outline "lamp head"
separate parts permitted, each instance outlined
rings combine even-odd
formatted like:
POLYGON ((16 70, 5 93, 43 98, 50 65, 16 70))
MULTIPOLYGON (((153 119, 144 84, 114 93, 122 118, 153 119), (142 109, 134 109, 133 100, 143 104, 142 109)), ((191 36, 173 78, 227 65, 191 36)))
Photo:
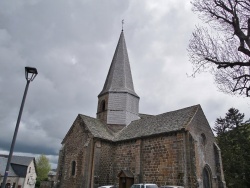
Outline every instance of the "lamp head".
POLYGON ((33 81, 36 76, 38 73, 36 68, 30 67, 25 67, 25 76, 27 81, 33 81))

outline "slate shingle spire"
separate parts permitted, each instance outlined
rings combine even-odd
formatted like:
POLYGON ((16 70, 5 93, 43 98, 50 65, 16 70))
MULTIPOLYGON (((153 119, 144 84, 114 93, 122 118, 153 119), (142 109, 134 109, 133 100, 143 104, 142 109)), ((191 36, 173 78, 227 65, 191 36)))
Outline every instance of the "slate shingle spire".
POLYGON ((122 30, 111 64, 104 86, 102 90, 98 96, 98 101, 97 118, 100 119, 106 123, 112 125, 127 125, 134 120, 139 119, 138 113, 139 103, 139 96, 135 93, 133 83, 132 77, 128 55, 124 36, 124 32, 122 30))
POLYGON ((138 96, 135 92, 134 89, 132 77, 129 60, 126 45, 123 30, 120 35, 120 36, 112 62, 105 82, 103 89, 99 95, 99 96, 105 94, 103 93, 112 92, 127 92, 133 95, 138 96))

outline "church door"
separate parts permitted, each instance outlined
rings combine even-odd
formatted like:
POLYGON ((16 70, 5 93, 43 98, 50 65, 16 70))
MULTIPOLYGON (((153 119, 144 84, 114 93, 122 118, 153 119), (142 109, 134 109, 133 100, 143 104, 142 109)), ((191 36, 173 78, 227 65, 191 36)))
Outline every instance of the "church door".
POLYGON ((134 178, 122 177, 120 177, 119 182, 119 188, 130 188, 133 184, 134 182, 134 178))
POLYGON ((121 171, 118 175, 117 177, 119 178, 119 188, 130 188, 131 186, 134 182, 134 176, 132 172, 128 170, 121 170, 121 171))

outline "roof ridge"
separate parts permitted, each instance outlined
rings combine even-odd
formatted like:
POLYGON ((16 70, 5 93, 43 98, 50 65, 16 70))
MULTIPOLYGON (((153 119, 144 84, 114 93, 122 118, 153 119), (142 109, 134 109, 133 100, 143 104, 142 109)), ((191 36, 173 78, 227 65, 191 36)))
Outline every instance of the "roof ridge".
POLYGON ((95 118, 87 115, 81 114, 77 114, 83 116, 94 119, 97 119, 95 118))
POLYGON ((185 127, 187 123, 189 123, 191 118, 192 119, 195 115, 195 114, 200 107, 199 103, 198 105, 195 105, 176 110, 149 117, 147 118, 136 120, 132 122, 118 133, 114 138, 113 141, 117 141, 128 140, 137 138, 142 137, 155 135, 162 134, 167 132, 171 132, 180 131, 185 127))
POLYGON ((199 104, 195 105, 194 105, 186 107, 179 109, 170 111, 163 113, 155 115, 156 116, 164 115, 165 114, 173 112, 179 111, 190 108, 198 107, 201 105, 199 104))
POLYGON ((143 113, 139 113, 139 115, 144 115, 151 116, 155 116, 155 115, 143 113))

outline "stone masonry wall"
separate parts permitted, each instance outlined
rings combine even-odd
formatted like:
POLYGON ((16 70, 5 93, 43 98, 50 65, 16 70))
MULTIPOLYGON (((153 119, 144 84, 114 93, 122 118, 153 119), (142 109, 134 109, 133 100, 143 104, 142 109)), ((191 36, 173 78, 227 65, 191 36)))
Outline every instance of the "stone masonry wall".
POLYGON ((136 165, 139 165, 140 163, 139 159, 136 158, 136 157, 140 151, 140 145, 134 140, 125 142, 118 143, 116 144, 115 149, 114 168, 114 174, 118 175, 118 173, 122 170, 129 170, 135 174, 136 174, 135 169, 136 169, 136 165))
POLYGON ((175 133, 175 134, 163 136, 157 136, 159 137, 145 139, 143 142, 142 151, 142 182, 146 182, 155 183, 159 186, 168 184, 177 185, 183 185, 184 164, 183 141, 183 134, 175 133))
POLYGON ((135 183, 155 183, 159 186, 168 184, 183 185, 184 179, 184 175, 185 163, 183 145, 184 133, 173 133, 170 135, 163 135, 150 138, 146 138, 115 143, 113 147, 111 143, 102 141, 101 144, 100 160, 99 165, 99 170, 96 174, 98 177, 98 185, 114 184, 118 185, 119 180, 117 177, 118 173, 122 170, 130 170, 134 175, 135 183))
POLYGON ((99 156, 98 157, 97 161, 95 161, 95 178, 94 183, 96 188, 97 187, 103 185, 109 185, 113 183, 116 179, 116 177, 113 173, 113 163, 114 155, 113 144, 109 142, 103 141, 102 140, 95 148, 95 156, 99 156))
MULTIPOLYGON (((199 108, 195 116, 191 122, 188 128, 192 136, 195 141, 195 156, 196 161, 195 162, 198 185, 201 187, 203 183, 203 180, 202 173, 205 166, 206 164, 210 168, 212 173, 211 175, 212 187, 217 188, 219 183, 216 177, 216 161, 214 147, 215 140, 214 135, 203 112, 201 108, 199 108)), ((220 177, 224 177, 223 175, 220 177)))
POLYGON ((184 186, 187 188, 196 188, 198 187, 196 165, 195 145, 195 141, 192 136, 189 132, 186 132, 185 137, 185 141, 186 159, 186 171, 184 175, 184 186))
POLYGON ((89 146, 88 145, 90 141, 90 138, 88 138, 88 134, 84 129, 80 122, 80 121, 79 117, 77 117, 72 127, 67 135, 67 138, 64 144, 63 150, 62 153, 64 153, 63 160, 63 165, 59 164, 60 172, 61 172, 60 177, 58 177, 59 182, 59 187, 62 188, 78 188, 83 187, 84 181, 83 176, 87 177, 87 174, 84 174, 85 170, 86 170, 86 166, 84 162, 86 158, 86 163, 87 161, 86 156, 86 150, 87 150, 89 146), (75 175, 72 175, 72 162, 74 161, 76 162, 75 175))

